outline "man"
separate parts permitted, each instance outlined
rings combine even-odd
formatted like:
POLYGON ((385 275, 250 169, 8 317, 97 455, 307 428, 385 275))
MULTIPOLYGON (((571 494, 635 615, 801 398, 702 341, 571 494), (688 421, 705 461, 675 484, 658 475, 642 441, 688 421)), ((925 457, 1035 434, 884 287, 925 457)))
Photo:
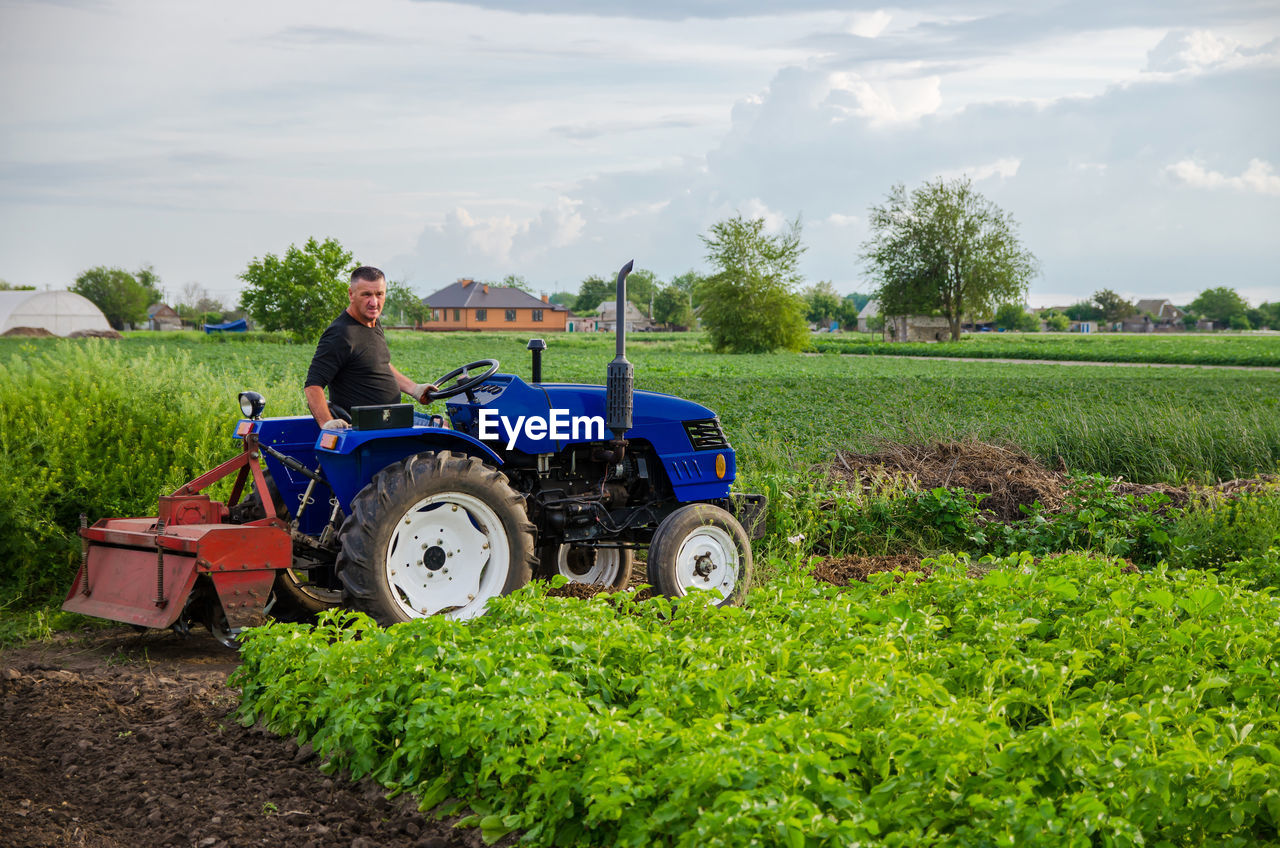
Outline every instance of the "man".
POLYGON ((349 288, 349 306, 322 334, 305 380, 304 390, 309 409, 323 429, 347 429, 351 424, 331 415, 327 401, 348 411, 355 406, 392 404, 398 402, 401 392, 422 403, 428 402, 427 394, 436 390, 435 385, 415 383, 391 365, 389 352, 379 319, 386 297, 386 276, 377 268, 362 265, 351 273, 349 288), (329 389, 328 401, 325 396, 326 385, 329 389))

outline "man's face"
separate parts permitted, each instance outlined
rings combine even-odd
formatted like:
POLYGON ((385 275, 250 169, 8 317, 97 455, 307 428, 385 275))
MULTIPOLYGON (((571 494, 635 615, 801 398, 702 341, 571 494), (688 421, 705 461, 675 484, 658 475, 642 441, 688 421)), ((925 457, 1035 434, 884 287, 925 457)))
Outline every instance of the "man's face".
POLYGON ((353 317, 371 327, 383 310, 386 294, 386 284, 385 279, 380 279, 375 282, 357 279, 349 287, 350 306, 349 311, 353 317))

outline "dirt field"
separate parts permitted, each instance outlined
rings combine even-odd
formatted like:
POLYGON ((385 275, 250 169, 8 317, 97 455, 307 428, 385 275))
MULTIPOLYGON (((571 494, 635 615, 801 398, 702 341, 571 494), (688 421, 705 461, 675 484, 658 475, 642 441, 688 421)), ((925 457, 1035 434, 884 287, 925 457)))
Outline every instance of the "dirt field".
POLYGON ((324 774, 309 749, 261 730, 244 728, 230 715, 237 705, 236 693, 224 684, 237 662, 236 655, 200 632, 185 640, 168 631, 139 634, 123 627, 0 652, 0 844, 17 848, 42 846, 230 848, 237 846, 289 846, 293 848, 372 848, 482 846, 478 829, 458 829, 420 814, 411 801, 387 801, 379 787, 324 774))

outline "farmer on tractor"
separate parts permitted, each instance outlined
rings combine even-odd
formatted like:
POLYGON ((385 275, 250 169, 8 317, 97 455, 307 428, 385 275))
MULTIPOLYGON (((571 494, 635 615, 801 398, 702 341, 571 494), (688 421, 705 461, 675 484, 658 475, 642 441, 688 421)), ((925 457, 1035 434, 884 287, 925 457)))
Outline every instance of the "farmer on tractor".
POLYGON ((310 412, 324 430, 347 429, 351 424, 341 416, 354 407, 393 404, 398 401, 402 392, 420 403, 430 402, 429 393, 438 390, 434 384, 416 383, 393 366, 379 317, 383 309, 386 295, 386 280, 382 270, 369 266, 361 266, 352 272, 349 285, 349 306, 329 326, 321 336, 306 377, 304 391, 310 412), (327 401, 325 396, 326 385, 330 393, 327 401))

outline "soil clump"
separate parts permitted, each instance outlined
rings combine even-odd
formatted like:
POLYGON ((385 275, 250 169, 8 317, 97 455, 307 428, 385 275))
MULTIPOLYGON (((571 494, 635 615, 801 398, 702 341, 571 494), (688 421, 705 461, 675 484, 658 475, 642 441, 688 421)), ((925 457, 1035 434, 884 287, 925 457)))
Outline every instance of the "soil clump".
POLYGON ((68 335, 68 338, 76 339, 83 338, 117 339, 123 339, 124 337, 121 333, 113 329, 106 330, 84 330, 76 331, 68 335))
POLYGON ((48 338, 52 338, 56 335, 46 328, 38 327, 19 326, 11 328, 3 333, 3 337, 48 338))

